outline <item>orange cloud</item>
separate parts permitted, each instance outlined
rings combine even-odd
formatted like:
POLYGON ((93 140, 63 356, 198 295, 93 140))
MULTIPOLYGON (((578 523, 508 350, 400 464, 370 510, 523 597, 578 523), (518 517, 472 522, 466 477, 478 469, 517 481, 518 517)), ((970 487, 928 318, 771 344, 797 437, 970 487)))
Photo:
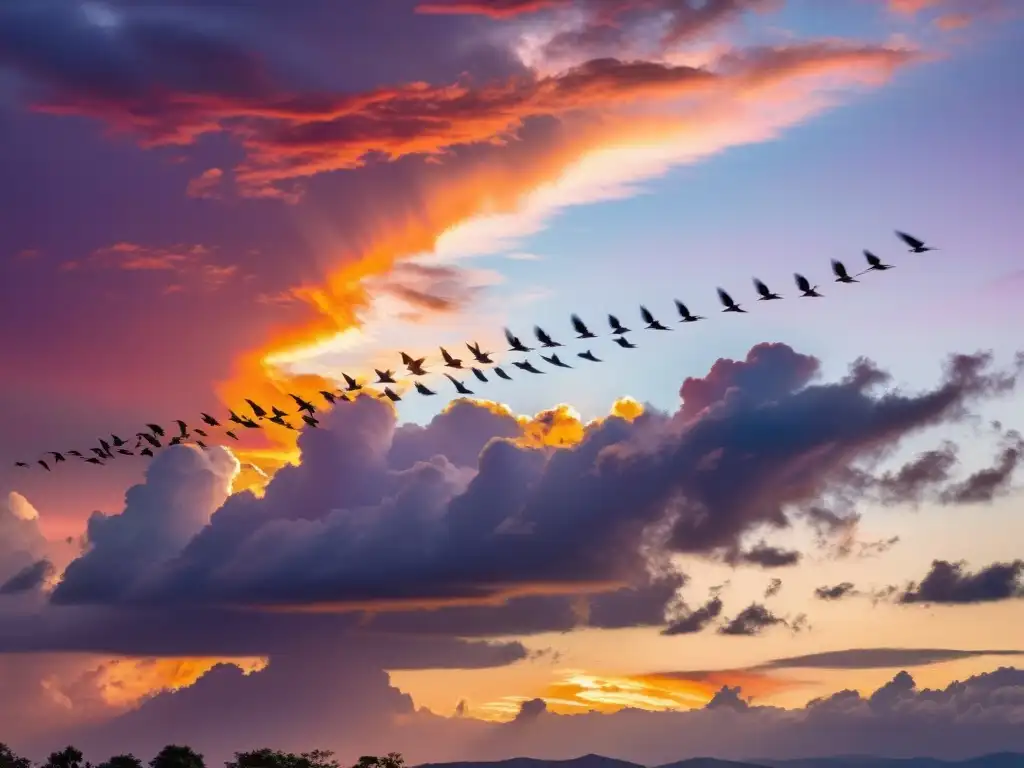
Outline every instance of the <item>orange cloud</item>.
MULTIPOLYGON (((761 673, 740 671, 701 673, 689 678, 686 673, 611 675, 600 675, 578 670, 565 672, 563 677, 545 688, 539 695, 546 702, 548 710, 561 714, 582 714, 594 711, 608 714, 627 708, 649 711, 676 711, 700 708, 706 705, 723 685, 742 687, 745 697, 761 699, 792 688, 799 683, 761 673)), ((515 717, 525 696, 511 696, 483 704, 469 712, 473 717, 495 721, 508 721, 515 717)))
POLYGON ((186 187, 186 192, 187 196, 195 198, 217 198, 221 197, 221 186, 224 175, 222 170, 218 168, 211 168, 204 171, 198 176, 191 180, 186 187))
POLYGON ((231 664, 240 668, 245 674, 260 671, 267 666, 269 659, 255 657, 251 658, 153 658, 141 659, 127 658, 117 659, 104 663, 92 673, 93 681, 106 705, 117 708, 129 708, 159 693, 189 687, 218 664, 231 664))

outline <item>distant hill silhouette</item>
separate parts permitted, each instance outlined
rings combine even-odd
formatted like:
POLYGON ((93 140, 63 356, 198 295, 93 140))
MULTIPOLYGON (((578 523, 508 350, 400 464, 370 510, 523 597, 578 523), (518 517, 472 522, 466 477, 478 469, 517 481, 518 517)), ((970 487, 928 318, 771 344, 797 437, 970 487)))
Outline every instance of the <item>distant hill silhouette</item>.
MULTIPOLYGON (((745 761, 722 760, 708 757, 699 757, 660 765, 655 768, 1024 768, 1024 753, 994 753, 959 761, 950 761, 931 758, 886 758, 861 755, 782 760, 764 759, 745 761)), ((580 757, 566 760, 548 760, 522 757, 490 762, 471 762, 427 763, 416 768, 647 768, 638 764, 594 754, 589 754, 580 757)))

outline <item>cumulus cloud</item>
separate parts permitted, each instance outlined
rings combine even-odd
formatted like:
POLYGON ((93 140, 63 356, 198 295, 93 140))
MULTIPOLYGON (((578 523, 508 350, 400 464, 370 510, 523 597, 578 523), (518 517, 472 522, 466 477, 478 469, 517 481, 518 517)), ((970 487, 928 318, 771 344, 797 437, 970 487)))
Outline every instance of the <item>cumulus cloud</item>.
MULTIPOLYGON (((219 468, 195 451, 172 452, 152 465, 150 481, 129 493, 129 511, 118 517, 98 517, 89 525, 93 549, 68 568, 54 602, 315 607, 376 612, 430 606, 488 606, 508 600, 650 587, 659 597, 644 619, 655 622, 669 608, 680 582, 651 576, 652 563, 671 555, 707 556, 742 551, 740 539, 755 529, 791 526, 791 511, 812 506, 834 488, 848 489, 850 466, 871 460, 914 431, 963 418, 972 403, 1011 390, 1017 373, 994 370, 987 355, 954 355, 940 383, 924 393, 877 392, 888 376, 865 360, 858 361, 844 380, 814 384, 819 362, 778 343, 755 346, 744 361, 719 361, 705 380, 691 378, 683 385, 684 405, 675 415, 649 410, 631 421, 613 416, 583 428, 579 440, 560 448, 522 444, 523 431, 515 417, 466 402, 424 427, 396 428, 393 409, 371 398, 360 398, 326 414, 321 428, 301 435, 302 463, 279 470, 260 499, 244 492, 222 501, 235 464, 223 458, 219 468), (177 519, 178 484, 189 485, 192 472, 199 474, 197 500, 177 519), (133 542, 127 554, 105 558, 104 539, 110 548, 133 542), (462 422, 477 426, 466 431, 454 427, 462 422)), ((612 626, 619 625, 595 602, 589 616, 612 626)), ((563 600, 559 611, 580 615, 563 600)))
POLYGON ((14 594, 37 589, 43 586, 53 575, 55 571, 54 565, 47 559, 43 558, 23 568, 0 585, 0 595, 14 594))
POLYGON ((37 511, 23 495, 11 491, 0 505, 0 581, 6 582, 41 560, 47 551, 48 544, 39 527, 39 516, 37 511))
POLYGON ((919 582, 910 584, 898 597, 899 602, 905 604, 916 603, 961 604, 989 602, 1024 597, 1024 560, 994 563, 972 572, 967 570, 965 562, 955 563, 943 560, 934 560, 928 573, 919 582))
POLYGON ((859 594, 856 589, 855 585, 851 582, 842 582, 832 586, 823 586, 815 588, 814 594, 817 599, 831 601, 839 600, 845 597, 859 594))

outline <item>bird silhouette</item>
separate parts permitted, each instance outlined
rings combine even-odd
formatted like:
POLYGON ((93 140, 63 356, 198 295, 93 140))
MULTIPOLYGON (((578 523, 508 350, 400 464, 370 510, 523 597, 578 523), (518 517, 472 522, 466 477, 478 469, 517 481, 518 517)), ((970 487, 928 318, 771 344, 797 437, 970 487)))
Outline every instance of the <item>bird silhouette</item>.
POLYGON ((178 445, 182 444, 183 438, 179 436, 174 436, 169 440, 169 445, 178 445))
POLYGON ((340 396, 336 393, 324 390, 321 390, 318 392, 328 404, 333 405, 340 396))
MULTIPOLYGON (((150 448, 146 447, 140 450, 140 455, 149 457, 153 457, 154 455, 153 451, 150 448)), ((89 461, 91 460, 86 460, 89 461)))
POLYGON ((550 364, 557 367, 567 368, 571 368, 573 367, 560 360, 557 354, 552 354, 550 357, 548 356, 541 355, 541 358, 550 364))
POLYGON ((676 299, 675 304, 677 310, 680 317, 680 322, 694 322, 705 319, 705 317, 693 315, 685 304, 676 299))
POLYGON ((425 358, 413 358, 405 352, 401 352, 401 358, 403 363, 407 368, 410 374, 416 376, 426 375, 427 373, 422 367, 425 361, 425 358))
POLYGON ((285 411, 276 406, 272 406, 272 413, 273 417, 278 418, 286 418, 289 414, 285 411))
POLYGON ((617 336, 613 341, 621 347, 629 349, 634 349, 637 345, 633 344, 624 336, 617 336))
POLYGON ((859 282, 854 278, 849 276, 846 268, 843 263, 837 260, 832 260, 831 264, 833 272, 836 277, 835 282, 844 283, 852 283, 859 282))
POLYGON ((63 462, 66 461, 64 455, 59 452, 49 451, 49 455, 53 456, 55 463, 63 462))
POLYGON ((798 288, 802 293, 802 297, 823 297, 817 290, 817 286, 811 286, 809 280, 801 274, 795 273, 794 276, 795 281, 798 288))
POLYGON ((532 348, 525 346, 518 337, 517 337, 507 328, 504 330, 506 339, 510 346, 509 351, 525 353, 532 351, 532 348))
POLYGON ((294 430, 294 427, 284 419, 287 414, 281 414, 275 413, 271 418, 267 419, 270 422, 291 430, 294 430))
POLYGON ((894 266, 883 263, 880 258, 868 250, 864 250, 863 254, 868 265, 867 269, 859 274, 864 274, 870 271, 885 271, 892 268, 894 266))
POLYGON ((938 250, 937 248, 926 246, 924 242, 904 232, 896 230, 895 233, 909 248, 909 252, 914 253, 921 253, 938 250))
POLYGON ((134 454, 133 452, 123 448, 119 448, 121 449, 117 449, 117 453, 122 455, 129 456, 133 456, 134 454))
POLYGON ((212 416, 204 412, 205 413, 201 413, 201 420, 209 426, 216 427, 221 426, 218 420, 212 416))
POLYGON ((551 336, 539 326, 534 326, 534 333, 537 339, 544 348, 551 348, 562 347, 563 345, 553 340, 551 336))
POLYGON ((450 374, 445 373, 444 375, 453 383, 456 389, 459 394, 467 395, 471 395, 474 393, 463 385, 460 381, 455 378, 450 374))
POLYGON ((645 306, 641 306, 640 309, 642 319, 646 324, 646 328, 650 330, 661 330, 666 331, 670 329, 655 319, 653 315, 645 306))
POLYGON ((138 436, 145 440, 151 445, 156 448, 161 448, 162 446, 161 442, 153 435, 146 433, 139 433, 138 436))
POLYGON ((532 362, 528 361, 514 361, 512 364, 516 367, 522 370, 532 373, 539 374, 545 373, 533 366, 532 362))
POLYGON ((84 459, 85 463, 88 463, 96 465, 104 465, 102 461, 97 458, 92 457, 84 459))
POLYGON ((612 330, 613 335, 619 335, 631 332, 630 330, 621 324, 617 317, 613 315, 608 315, 608 323, 612 330))
POLYGON ((394 373, 390 368, 383 371, 374 368, 374 372, 377 374, 378 380, 374 383, 381 384, 385 384, 396 383, 393 377, 394 373))
POLYGON ((79 458, 83 458, 82 454, 79 451, 75 450, 70 450, 66 452, 69 455, 74 456, 79 458))
POLYGON ((413 383, 416 390, 422 395, 429 396, 436 395, 436 392, 428 388, 420 382, 417 381, 413 383))
POLYGON ((576 339, 585 339, 596 338, 596 334, 590 331, 586 325, 578 315, 574 314, 571 317, 571 322, 578 335, 576 339))
POLYGON ((229 413, 229 417, 228 421, 234 423, 241 425, 244 421, 237 413, 230 409, 229 413))
POLYGON ((156 424, 145 424, 146 428, 157 437, 161 437, 165 436, 165 431, 160 425, 156 424))
POLYGON ((104 450, 100 448, 93 447, 88 450, 93 453, 100 458, 105 458, 106 454, 104 450))
POLYGON ((465 344, 472 354, 476 362, 485 365, 493 363, 490 352, 482 352, 480 346, 477 342, 475 342, 465 344))
POLYGON ((377 397, 386 397, 393 402, 401 401, 402 398, 389 387, 385 387, 382 395, 377 397))
POLYGON ((506 380, 511 380, 511 377, 500 367, 496 367, 491 370, 499 377, 506 380))
POLYGON ((203 441, 197 440, 193 442, 195 443, 195 445, 204 451, 207 450, 207 446, 203 441))
POLYGON ((442 347, 439 347, 445 366, 454 369, 462 369, 462 359, 455 358, 442 347))
POLYGON ((759 300, 763 301, 768 300, 779 300, 783 298, 780 295, 771 291, 765 283, 758 278, 754 278, 753 283, 759 295, 759 300))
POLYGON ((116 447, 122 447, 126 445, 126 442, 117 435, 111 433, 111 440, 112 444, 116 447))
POLYGON ((353 392, 358 391, 362 389, 362 385, 358 384, 356 380, 347 374, 345 373, 341 373, 346 382, 346 391, 353 392))
POLYGON ((747 311, 742 309, 740 305, 736 303, 728 293, 720 287, 717 291, 720 301, 724 307, 723 312, 733 312, 744 313, 747 311))
POLYGON ((239 439, 237 435, 232 431, 230 430, 225 431, 225 435, 233 440, 237 440, 239 439))
POLYGON ((43 467, 46 471, 50 472, 51 470, 49 466, 46 461, 42 460, 38 460, 38 464, 43 467))
POLYGON ((577 353, 577 356, 583 359, 594 362, 602 362, 602 360, 598 358, 589 350, 581 353, 577 353))
POLYGON ((304 423, 313 428, 317 428, 320 422, 312 415, 308 413, 303 413, 301 418, 304 423))
POLYGON ((202 429, 200 428, 194 428, 193 430, 194 434, 196 434, 203 437, 208 437, 208 433, 202 429))
POLYGON ((175 421, 179 429, 179 436, 183 439, 187 438, 189 435, 188 425, 184 421, 180 420, 175 421))
POLYGON ((16 467, 26 468, 30 467, 29 466, 26 462, 18 461, 14 463, 16 467))
POLYGON ((471 371, 478 380, 485 383, 488 381, 483 371, 475 367, 471 367, 471 371))
POLYGON ((111 453, 111 446, 105 439, 100 439, 99 442, 103 450, 108 456, 112 458, 111 453))
POLYGON ((305 411, 307 414, 312 415, 316 413, 316 409, 313 404, 294 394, 289 393, 289 397, 294 401, 297 407, 298 411, 305 411))
POLYGON ((261 406, 250 399, 246 398, 246 402, 249 406, 253 414, 257 419, 262 419, 267 417, 267 413, 261 406))

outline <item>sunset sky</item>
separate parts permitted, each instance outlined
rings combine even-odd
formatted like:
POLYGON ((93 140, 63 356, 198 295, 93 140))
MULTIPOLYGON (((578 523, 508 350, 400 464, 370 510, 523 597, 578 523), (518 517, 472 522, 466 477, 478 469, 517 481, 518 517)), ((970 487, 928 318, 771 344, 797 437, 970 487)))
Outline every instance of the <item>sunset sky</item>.
POLYGON ((652 765, 695 755, 781 757, 862 752, 956 757, 1024 746, 1024 519, 1015 474, 1024 458, 1022 225, 1024 16, 1017 0, 252 0, 237 3, 143 0, 0 0, 0 635, 0 740, 35 758, 74 742, 95 762, 125 750, 147 759, 166 743, 190 743, 214 764, 239 748, 335 749, 342 760, 399 749, 410 762, 602 753, 652 765), (247 410, 245 398, 295 411, 288 392, 316 401, 318 428, 241 430, 238 443, 211 429, 208 451, 182 445, 93 467, 72 457, 46 472, 35 461, 158 424, 247 410), (363 396, 329 409, 317 393, 401 364, 399 351, 427 358, 429 399, 399 379, 400 403, 363 396), (443 376, 438 346, 469 362, 468 340, 491 352, 512 380, 457 375, 475 394, 466 401, 443 376), (528 355, 545 375, 516 370, 502 328, 534 347, 535 324, 564 344, 565 371, 528 355), (867 248, 895 268, 838 286, 830 259, 860 273, 867 248), (612 312, 631 328, 636 350, 615 347, 605 319, 612 312), (894 230, 910 232, 939 250, 910 254, 894 230), (726 288, 749 313, 722 314, 715 288, 726 288), (793 273, 806 274, 825 298, 798 298, 793 273), (568 320, 576 312, 599 338, 579 341, 568 320), (643 330, 641 304, 673 332, 643 330), (680 325, 674 298, 707 320, 680 325), (755 276, 785 300, 756 302, 755 276))

